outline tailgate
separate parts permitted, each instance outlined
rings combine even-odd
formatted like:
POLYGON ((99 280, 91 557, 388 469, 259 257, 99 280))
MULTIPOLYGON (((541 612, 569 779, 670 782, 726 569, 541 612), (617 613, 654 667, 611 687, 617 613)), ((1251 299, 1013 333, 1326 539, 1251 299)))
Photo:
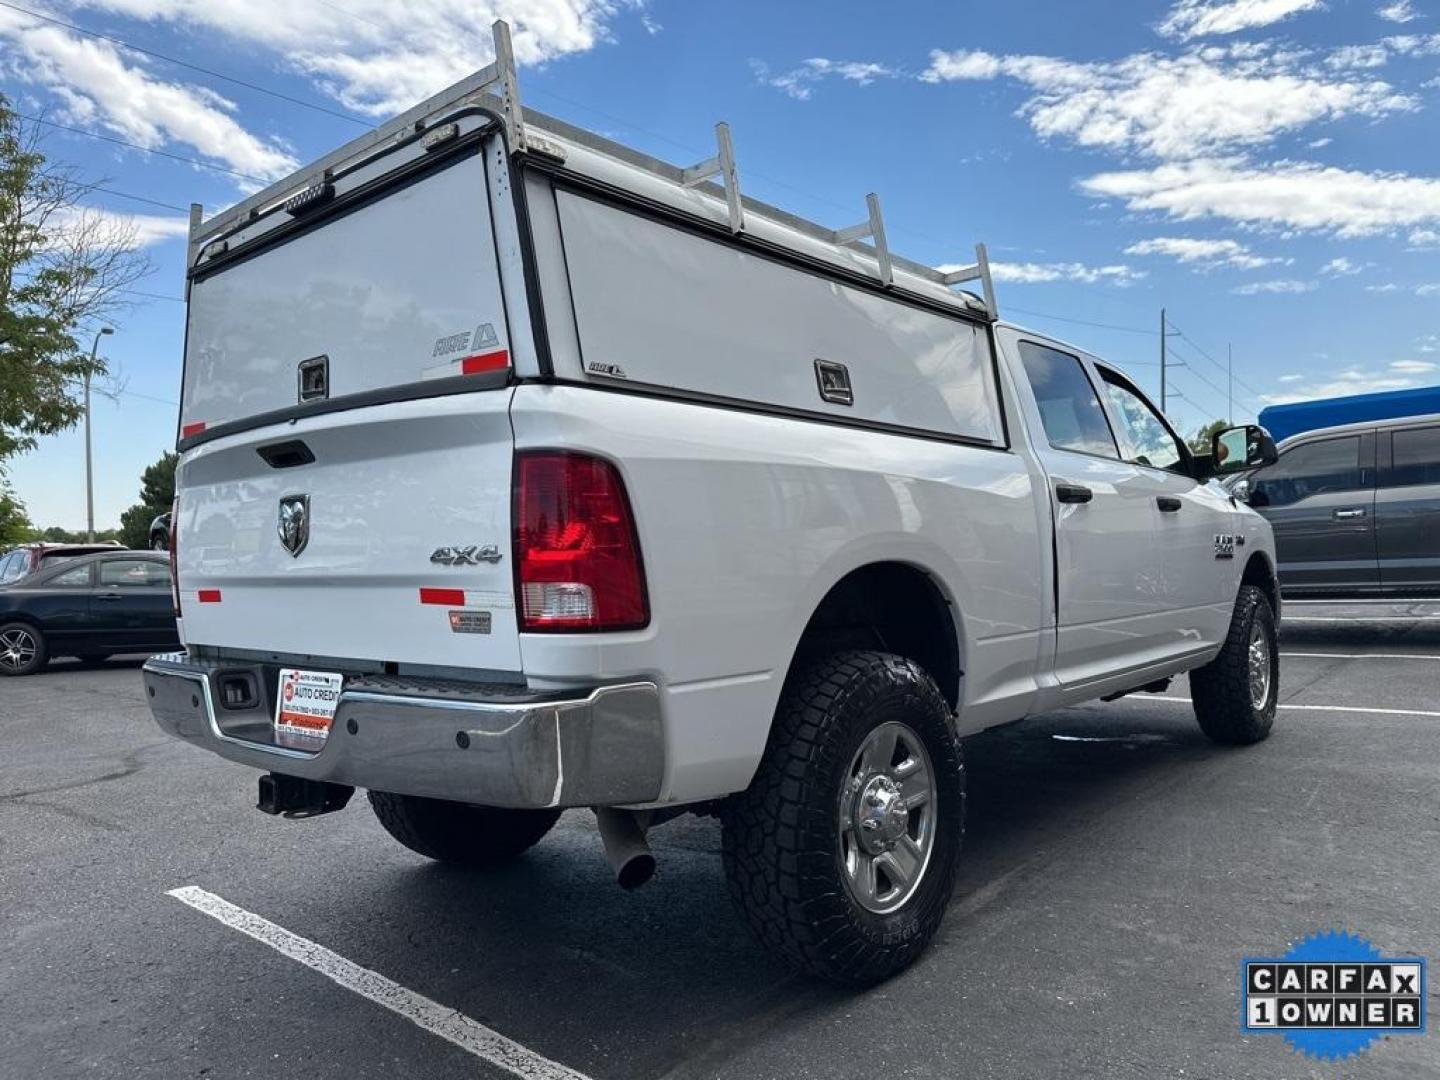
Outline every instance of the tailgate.
POLYGON ((302 656, 512 672, 521 670, 514 606, 510 544, 512 437, 508 411, 512 390, 503 388, 333 412, 216 439, 188 451, 180 468, 176 550, 185 643, 302 656))

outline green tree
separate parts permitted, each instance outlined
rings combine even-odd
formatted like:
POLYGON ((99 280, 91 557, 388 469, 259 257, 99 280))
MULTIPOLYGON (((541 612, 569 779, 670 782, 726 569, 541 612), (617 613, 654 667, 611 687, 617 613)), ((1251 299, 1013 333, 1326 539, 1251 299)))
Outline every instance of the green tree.
POLYGON ((145 469, 141 478, 140 502, 127 509, 121 516, 119 539, 128 548, 144 548, 149 546, 149 526, 155 517, 171 508, 175 495, 175 471, 179 456, 171 452, 165 452, 159 460, 145 469))
POLYGON ((30 539, 35 530, 28 517, 25 506, 15 493, 8 480, 0 479, 0 550, 7 548, 30 539))
POLYGON ((81 206, 79 201, 96 185, 84 182, 74 167, 49 161, 40 149, 40 126, 20 120, 0 95, 0 461, 34 446, 38 437, 69 429, 84 415, 78 392, 85 376, 103 373, 103 363, 91 363, 85 335, 124 306, 124 291, 151 270, 147 259, 139 252, 133 223, 81 206))
POLYGON ((1190 448, 1197 454, 1209 454, 1211 450, 1211 439, 1215 433, 1231 426, 1227 420, 1221 419, 1216 419, 1198 429, 1192 437, 1188 440, 1190 448))

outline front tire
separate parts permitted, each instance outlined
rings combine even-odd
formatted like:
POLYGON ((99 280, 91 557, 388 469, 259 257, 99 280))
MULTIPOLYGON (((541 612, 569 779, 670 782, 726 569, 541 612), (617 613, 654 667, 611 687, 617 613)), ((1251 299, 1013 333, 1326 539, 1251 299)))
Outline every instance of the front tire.
POLYGON ((1266 594, 1259 588, 1247 585, 1240 588, 1227 638, 1217 658, 1189 674, 1196 717, 1203 732, 1214 742, 1224 745, 1249 745, 1262 741, 1270 734, 1278 704, 1279 659, 1278 636, 1273 609, 1266 594))
POLYGON ((48 647, 42 631, 27 623, 13 622, 0 625, 0 675, 21 676, 33 674, 43 669, 48 661, 48 647))
POLYGON ((744 918, 760 941, 803 970, 826 980, 855 985, 873 984, 899 972, 919 957, 938 928, 952 892, 963 835, 965 787, 962 753, 948 706, 931 678, 914 662, 889 653, 844 652, 803 667, 787 680, 765 755, 749 788, 729 801, 723 812, 723 857, 731 892, 744 918))
POLYGON ((374 791, 368 791, 368 799, 379 822, 389 834, 412 851, 438 861, 477 868, 495 867, 514 860, 543 838, 559 818, 561 810, 533 810, 487 807, 436 799, 374 791))

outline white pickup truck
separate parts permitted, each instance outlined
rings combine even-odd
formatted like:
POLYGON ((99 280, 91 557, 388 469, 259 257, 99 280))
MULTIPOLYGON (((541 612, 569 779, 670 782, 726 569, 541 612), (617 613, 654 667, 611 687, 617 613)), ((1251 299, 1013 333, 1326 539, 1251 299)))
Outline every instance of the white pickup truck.
POLYGON ((296 818, 338 809, 362 786, 384 828, 421 855, 483 867, 514 857, 541 839, 565 807, 593 808, 621 885, 640 884, 654 868, 645 830, 685 810, 718 814, 734 899, 761 940, 812 974, 860 984, 906 966, 934 934, 951 892, 963 835, 962 735, 1076 702, 1157 688, 1187 671, 1200 727, 1217 743, 1250 744, 1266 737, 1276 711, 1278 594, 1270 526, 1210 478, 1274 459, 1260 428, 1232 428, 1196 457, 1126 376, 1082 350, 998 319, 982 247, 975 266, 947 275, 891 254, 876 199, 863 226, 830 231, 742 196, 726 128, 714 159, 682 170, 520 107, 503 24, 493 66, 209 222, 192 212, 178 486, 170 549, 185 652, 153 658, 143 672, 154 716, 165 731, 262 772, 260 808, 296 818), (979 280, 983 299, 952 286, 979 280))

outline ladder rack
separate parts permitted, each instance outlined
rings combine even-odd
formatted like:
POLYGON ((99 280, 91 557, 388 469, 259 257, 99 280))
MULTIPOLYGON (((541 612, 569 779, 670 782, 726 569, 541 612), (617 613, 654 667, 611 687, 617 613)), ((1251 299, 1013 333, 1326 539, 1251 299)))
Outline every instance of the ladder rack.
MULTIPOLYGON (((976 262, 948 273, 893 254, 888 245, 878 194, 866 195, 867 220, 841 229, 830 229, 742 194, 729 125, 721 121, 715 126, 716 155, 683 169, 527 107, 521 104, 509 27, 502 19, 492 25, 495 59, 493 63, 207 221, 199 204, 191 205, 188 266, 194 267, 207 243, 250 222, 360 160, 443 125, 446 115, 466 106, 483 106, 501 118, 511 153, 533 153, 564 161, 564 147, 554 139, 564 140, 648 172, 663 179, 723 200, 730 232, 736 236, 747 233, 747 215, 803 234, 808 238, 874 258, 876 279, 883 288, 904 288, 895 271, 949 289, 978 280, 983 294, 983 312, 991 322, 999 318, 985 244, 975 245, 976 262)), ((962 291, 955 297, 972 313, 982 300, 962 291)))

